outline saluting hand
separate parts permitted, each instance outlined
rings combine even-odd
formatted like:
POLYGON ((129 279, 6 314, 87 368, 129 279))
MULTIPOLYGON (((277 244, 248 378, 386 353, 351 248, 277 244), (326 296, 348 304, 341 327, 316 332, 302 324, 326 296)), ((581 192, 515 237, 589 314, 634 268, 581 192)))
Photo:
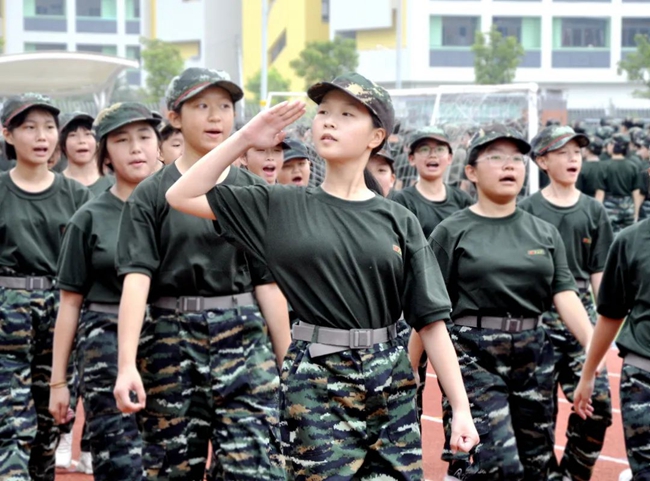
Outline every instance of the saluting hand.
POLYGON ((114 391, 114 395, 118 408, 122 413, 129 414, 137 412, 144 408, 146 403, 146 396, 141 377, 135 366, 119 370, 114 391), (134 391, 136 395, 136 402, 132 401, 130 393, 134 391))
POLYGON ((284 140, 286 133, 282 130, 300 118, 305 112, 305 102, 297 100, 289 102, 285 101, 267 110, 260 112, 239 131, 239 134, 244 137, 247 142, 252 148, 261 149, 266 149, 274 147, 284 140))
POLYGON ((472 419, 471 412, 466 411, 453 412, 451 429, 450 448, 453 454, 459 451, 468 453, 475 446, 479 443, 480 439, 472 419))

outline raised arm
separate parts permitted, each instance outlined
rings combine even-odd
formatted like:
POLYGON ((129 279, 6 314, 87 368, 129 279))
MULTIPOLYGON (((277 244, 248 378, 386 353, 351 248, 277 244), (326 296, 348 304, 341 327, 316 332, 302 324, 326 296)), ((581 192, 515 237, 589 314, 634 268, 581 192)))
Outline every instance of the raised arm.
POLYGON ((216 185, 224 170, 250 148, 271 148, 282 142, 286 135, 282 130, 302 116, 305 111, 305 104, 301 100, 292 102, 284 102, 260 113, 241 129, 203 157, 182 176, 167 192, 166 196, 167 200, 172 207, 187 214, 214 220, 214 215, 209 205, 205 194, 216 185))

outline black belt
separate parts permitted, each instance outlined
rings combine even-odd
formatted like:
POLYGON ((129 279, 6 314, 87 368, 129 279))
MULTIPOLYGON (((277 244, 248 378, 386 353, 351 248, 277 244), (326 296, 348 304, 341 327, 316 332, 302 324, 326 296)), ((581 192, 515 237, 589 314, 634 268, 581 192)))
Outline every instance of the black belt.
POLYGON ((115 315, 119 315, 119 303, 88 303, 85 310, 90 311, 97 312, 115 315))
POLYGON ((17 277, 0 276, 0 287, 19 290, 46 290, 52 288, 52 281, 48 278, 43 276, 35 277, 37 276, 17 277))
POLYGON ((631 353, 627 353, 624 358, 624 363, 638 368, 646 371, 650 373, 650 359, 631 353))
POLYGON ((181 297, 162 297, 158 299, 151 304, 155 307, 183 312, 199 312, 214 309, 220 309, 222 310, 239 308, 239 306, 256 305, 255 296, 251 293, 244 293, 235 295, 212 297, 187 296, 181 297))
POLYGON ((525 318, 501 317, 489 316, 466 316, 452 320, 456 325, 476 328, 500 330, 507 332, 520 332, 526 330, 536 329, 541 323, 541 316, 537 317, 525 318))

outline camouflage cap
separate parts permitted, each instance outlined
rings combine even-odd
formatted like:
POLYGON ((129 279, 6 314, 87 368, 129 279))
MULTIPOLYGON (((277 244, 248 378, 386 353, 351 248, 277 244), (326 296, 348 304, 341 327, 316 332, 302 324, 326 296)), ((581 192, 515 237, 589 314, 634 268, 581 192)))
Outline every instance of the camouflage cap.
POLYGON ((288 138, 282 143, 283 151, 283 161, 286 162, 297 159, 304 159, 311 160, 309 153, 305 144, 295 139, 288 138))
POLYGON ((646 135, 643 129, 636 126, 629 129, 628 134, 630 138, 631 143, 637 146, 641 146, 646 135))
POLYGON ((650 134, 647 134, 643 140, 642 146, 650 149, 650 134))
POLYGON ((533 157, 542 156, 550 152, 561 148, 569 142, 575 140, 580 147, 586 147, 589 143, 589 138, 585 135, 581 133, 577 133, 569 126, 553 126, 543 128, 534 138, 531 143, 533 157))
POLYGON ((413 154, 414 148, 418 142, 427 139, 431 139, 448 145, 450 152, 452 151, 450 141, 446 133, 442 128, 435 126, 429 126, 415 131, 411 136, 409 140, 409 154, 413 154))
POLYGON ((173 78, 170 83, 165 93, 165 97, 168 110, 177 110, 186 101, 197 95, 208 87, 214 86, 222 88, 230 93, 233 103, 242 99, 244 95, 242 89, 232 81, 229 74, 224 71, 204 68, 192 67, 184 70, 180 75, 173 78))
POLYGON ((616 133, 612 135, 611 140, 612 143, 617 146, 622 146, 627 147, 630 142, 631 142, 630 137, 631 136, 624 134, 620 133, 616 133))
POLYGON ((395 161, 390 152, 390 151, 385 148, 383 148, 378 152, 373 155, 375 156, 379 156, 381 157, 392 167, 395 161))
POLYGON ((370 80, 355 72, 351 72, 339 76, 330 82, 322 82, 312 85, 307 92, 308 96, 319 105, 326 94, 332 90, 336 89, 344 92, 364 104, 374 116, 378 119, 381 126, 387 133, 386 138, 392 133, 395 120, 395 115, 391 97, 387 91, 370 80))
POLYGON ((148 123, 156 129, 161 120, 153 116, 152 112, 144 105, 138 102, 125 102, 121 103, 116 103, 107 108, 102 110, 98 115, 93 125, 95 130, 97 139, 100 140, 110 133, 119 128, 132 123, 143 121, 148 123))
POLYGON ((519 131, 501 124, 496 124, 479 129, 471 140, 468 150, 467 160, 467 164, 473 164, 478 157, 479 151, 495 141, 502 139, 508 140, 514 143, 522 154, 527 154, 531 151, 531 146, 523 137, 519 131))
POLYGON ((64 131, 72 122, 79 122, 80 124, 91 125, 91 128, 94 121, 94 117, 87 113, 78 111, 66 113, 60 115, 60 131, 64 131))
POLYGON ((46 110, 52 113, 55 117, 59 115, 60 110, 52 105, 49 97, 35 93, 26 93, 19 96, 10 97, 4 102, 1 117, 3 127, 8 127, 12 119, 21 113, 29 109, 36 107, 46 110))

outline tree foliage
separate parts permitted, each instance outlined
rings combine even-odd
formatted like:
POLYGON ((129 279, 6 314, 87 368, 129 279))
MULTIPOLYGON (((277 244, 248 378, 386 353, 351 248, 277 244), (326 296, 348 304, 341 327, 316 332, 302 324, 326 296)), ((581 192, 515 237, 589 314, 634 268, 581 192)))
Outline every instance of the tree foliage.
POLYGON ((170 43, 157 39, 148 39, 144 37, 140 39, 143 49, 141 55, 143 63, 143 68, 147 72, 146 83, 149 101, 154 102, 158 102, 162 99, 169 84, 173 77, 179 75, 182 71, 184 67, 184 61, 178 48, 170 43))
POLYGON ((635 37, 636 46, 636 51, 628 54, 626 58, 622 59, 618 64, 618 74, 625 72, 630 81, 642 83, 644 88, 640 90, 634 90, 635 97, 650 98, 650 37, 638 33, 635 37))
POLYGON ((306 88, 319 81, 328 81, 344 73, 357 70, 358 64, 358 54, 356 50, 356 44, 354 40, 337 37, 332 41, 315 41, 307 43, 306 47, 300 53, 298 58, 291 61, 290 65, 299 77, 304 78, 306 86, 306 88))
POLYGON ((503 84, 512 83, 515 77, 516 70, 524 54, 524 50, 515 37, 511 36, 504 38, 501 33, 493 23, 490 33, 485 34, 481 31, 476 32, 475 42, 471 48, 474 54, 475 82, 478 84, 503 84))
MULTIPOLYGON (((283 77, 276 68, 273 67, 268 70, 267 83, 268 92, 275 91, 286 91, 290 90, 290 80, 283 77)), ((254 94, 255 103, 259 104, 260 100, 261 78, 261 71, 258 71, 256 74, 248 79, 245 86, 246 90, 254 94)))

